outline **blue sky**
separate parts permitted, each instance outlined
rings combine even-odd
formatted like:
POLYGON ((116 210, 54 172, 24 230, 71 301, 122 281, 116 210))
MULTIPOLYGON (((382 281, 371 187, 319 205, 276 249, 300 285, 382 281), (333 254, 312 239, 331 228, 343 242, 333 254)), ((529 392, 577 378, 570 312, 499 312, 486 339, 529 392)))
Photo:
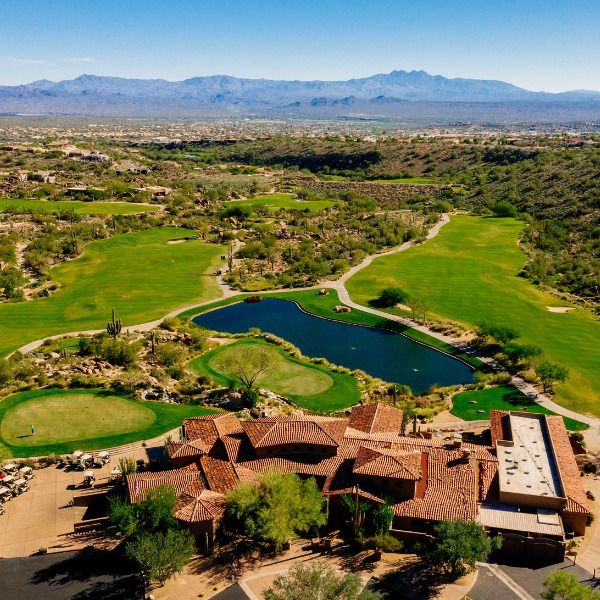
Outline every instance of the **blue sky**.
POLYGON ((83 73, 114 76, 178 80, 201 75, 227 74, 242 77, 281 79, 345 79, 389 72, 395 69, 421 70, 450 77, 500 79, 531 90, 560 91, 571 89, 600 89, 600 0, 294 0, 96 0, 3 0, 0 4, 0 85, 12 85, 44 78, 56 80, 73 78, 83 73))

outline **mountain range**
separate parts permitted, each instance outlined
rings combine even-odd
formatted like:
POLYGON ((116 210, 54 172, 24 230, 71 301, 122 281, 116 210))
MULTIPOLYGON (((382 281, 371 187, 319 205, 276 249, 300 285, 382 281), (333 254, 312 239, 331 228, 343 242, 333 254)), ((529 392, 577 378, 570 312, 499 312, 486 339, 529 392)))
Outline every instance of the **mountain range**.
POLYGON ((132 79, 87 75, 57 82, 42 80, 18 86, 0 86, 0 114, 27 113, 101 115, 110 116, 190 116, 205 114, 226 114, 239 113, 302 116, 351 116, 355 115, 390 116, 425 113, 435 118, 437 105, 440 117, 471 113, 464 106, 469 105, 478 113, 498 114, 498 121, 514 118, 521 120, 535 120, 535 116, 560 115, 559 121, 573 114, 573 120, 600 118, 600 92, 581 90, 560 93, 532 92, 501 81, 455 78, 451 79, 421 71, 399 71, 343 81, 294 81, 238 78, 226 75, 199 77, 173 82, 161 79, 132 79))

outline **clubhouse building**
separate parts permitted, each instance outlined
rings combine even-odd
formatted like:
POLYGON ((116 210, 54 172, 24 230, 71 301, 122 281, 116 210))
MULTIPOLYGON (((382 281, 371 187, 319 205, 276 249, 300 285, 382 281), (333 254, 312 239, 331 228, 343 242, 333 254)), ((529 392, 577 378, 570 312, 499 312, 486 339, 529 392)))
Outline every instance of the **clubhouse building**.
POLYGON ((154 473, 137 473, 127 477, 129 495, 132 502, 142 500, 147 490, 165 484, 175 487, 178 500, 175 515, 196 536, 200 547, 211 549, 224 515, 226 494, 240 483, 253 482, 264 472, 274 469, 316 479, 330 509, 340 505, 342 494, 355 494, 372 503, 383 503, 385 498, 392 498, 394 514, 391 534, 410 543, 432 535, 434 525, 442 520, 463 519, 477 521, 491 533, 503 535, 503 551, 523 557, 560 561, 564 556, 566 534, 583 535, 589 514, 588 504, 562 417, 516 412, 491 411, 491 444, 466 443, 457 437, 449 441, 431 436, 402 436, 402 411, 388 405, 370 404, 353 408, 348 419, 316 416, 274 417, 240 421, 231 413, 184 419, 181 441, 166 444, 173 470, 154 473))

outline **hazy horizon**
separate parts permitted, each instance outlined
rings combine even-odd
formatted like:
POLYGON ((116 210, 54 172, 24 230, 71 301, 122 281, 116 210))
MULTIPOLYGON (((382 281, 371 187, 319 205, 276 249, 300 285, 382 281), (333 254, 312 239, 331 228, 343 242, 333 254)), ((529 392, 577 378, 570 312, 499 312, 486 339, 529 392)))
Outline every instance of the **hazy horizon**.
POLYGON ((594 0, 580 0, 575 7, 553 0, 527 5, 518 0, 492 4, 469 0, 452 3, 442 0, 424 0, 418 3, 401 0, 329 0, 325 4, 314 0, 231 0, 222 2, 183 0, 174 6, 157 0, 83 4, 68 0, 28 0, 26 11, 20 3, 4 3, 0 8, 0 85, 17 85, 43 79, 55 81, 72 79, 84 72, 102 73, 114 77, 176 81, 215 74, 254 79, 340 81, 399 70, 420 70, 450 78, 500 80, 531 91, 600 90, 600 72, 593 63, 600 54, 600 40, 595 27, 600 20, 600 4, 594 0))

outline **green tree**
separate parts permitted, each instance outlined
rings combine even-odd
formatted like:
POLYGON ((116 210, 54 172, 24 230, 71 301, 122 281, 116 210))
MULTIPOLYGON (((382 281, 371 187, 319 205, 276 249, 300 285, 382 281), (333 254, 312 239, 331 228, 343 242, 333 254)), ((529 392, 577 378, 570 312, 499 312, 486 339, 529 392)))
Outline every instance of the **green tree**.
POLYGON ((517 218, 518 212, 514 205, 507 201, 497 203, 492 206, 492 210, 495 216, 500 217, 506 217, 517 218))
POLYGON ((600 593, 599 593, 580 583, 574 574, 561 571, 554 571, 544 580, 542 589, 539 594, 543 600, 600 600, 600 593))
POLYGON ((249 538, 265 542, 280 550, 284 543, 315 526, 318 527, 326 524, 327 518, 323 510, 324 500, 313 477, 304 481, 297 475, 271 471, 263 474, 257 484, 242 484, 228 494, 227 501, 227 514, 249 538))
POLYGON ((277 368, 277 364, 273 359, 272 353, 263 345, 256 343, 239 345, 235 352, 228 353, 221 359, 220 368, 224 372, 237 378, 247 389, 251 389, 256 380, 260 375, 273 374, 277 368))
POLYGON ((155 533, 145 532, 137 536, 135 540, 126 546, 126 556, 138 562, 143 573, 149 580, 156 581, 162 585, 171 577, 182 570, 194 554, 195 548, 193 537, 187 530, 169 529, 163 532, 155 533))
POLYGON ((393 307, 397 304, 404 304, 408 300, 409 296, 405 291, 400 288, 396 287, 390 287, 382 290, 379 295, 377 302, 378 306, 385 307, 393 307))
POLYGON ((359 573, 353 573, 345 575, 338 575, 334 569, 319 561, 315 561, 307 564, 299 562, 294 564, 285 575, 281 575, 276 579, 271 587, 264 592, 264 600, 380 600, 381 594, 367 590, 362 591, 363 583, 359 573))
POLYGON ((540 379, 543 387, 544 392, 552 391, 554 385, 559 382, 563 382, 569 377, 569 369, 548 361, 544 361, 535 367, 535 372, 540 379))
POLYGON ((481 341, 485 343, 490 339, 499 344, 504 345, 518 338, 519 334, 516 330, 510 327, 487 321, 478 321, 476 328, 476 332, 481 341))
POLYGON ((442 521, 434 527, 434 537, 430 542, 416 545, 415 551, 425 562, 438 569, 451 578, 455 579, 474 569, 478 561, 482 561, 493 551, 501 547, 501 537, 489 538, 482 526, 474 522, 460 519, 453 521, 442 521))

